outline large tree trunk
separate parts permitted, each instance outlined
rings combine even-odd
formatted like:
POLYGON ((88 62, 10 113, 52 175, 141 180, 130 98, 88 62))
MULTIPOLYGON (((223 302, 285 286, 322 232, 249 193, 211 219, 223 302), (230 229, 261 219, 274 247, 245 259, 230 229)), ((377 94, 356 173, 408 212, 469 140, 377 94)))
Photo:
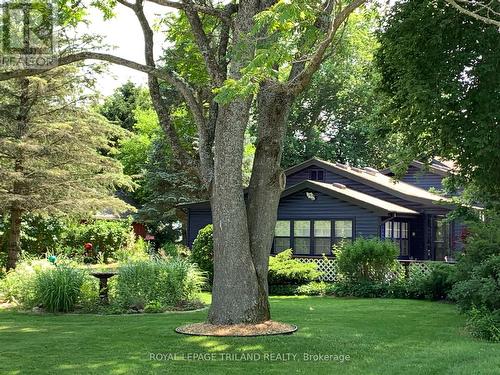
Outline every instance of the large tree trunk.
MULTIPOLYGON (((23 172, 24 168, 23 163, 23 156, 21 151, 19 151, 16 159, 14 169, 17 175, 13 182, 13 192, 16 197, 11 205, 10 212, 10 225, 8 239, 8 258, 6 268, 8 270, 15 268, 20 255, 21 247, 20 239, 21 233, 21 219, 23 211, 19 198, 23 195, 24 191, 23 172)), ((19 98, 19 112, 17 118, 17 125, 15 137, 20 142, 28 130, 28 116, 30 108, 29 93, 29 80, 25 78, 19 80, 19 84, 21 91, 19 98)))
POLYGON ((267 300, 261 300, 258 285, 256 272, 251 255, 246 210, 246 206, 242 184, 242 175, 241 168, 242 162, 244 133, 248 119, 248 101, 239 100, 221 108, 221 116, 216 128, 215 147, 214 180, 211 201, 214 232, 214 274, 212 303, 208 319, 211 324, 231 324, 260 322, 269 318, 266 309, 262 309, 262 304, 267 304, 267 300))
MULTIPOLYGON (((214 166, 213 181, 211 185, 211 202, 214 233, 214 276, 212 294, 212 302, 208 318, 209 323, 219 324, 257 323, 269 319, 268 297, 260 291, 257 273, 252 259, 245 198, 242 183, 242 165, 245 131, 247 127, 252 100, 240 98, 219 107, 214 139, 214 166)), ((241 70, 253 56, 253 51, 247 40, 248 34, 253 26, 253 16, 258 12, 259 2, 255 0, 241 3, 236 19, 233 39, 235 45, 240 46, 239 59, 230 66, 228 77, 238 79, 241 75, 241 70)))
POLYGON ((214 228, 214 280, 212 305, 209 315, 209 323, 216 324, 259 323, 270 319, 270 311, 268 299, 268 262, 274 231, 280 195, 285 185, 285 177, 280 166, 283 142, 289 110, 292 102, 292 97, 272 90, 270 86, 263 85, 258 98, 259 115, 258 120, 258 139, 251 181, 249 186, 247 203, 244 198, 241 169, 244 133, 248 119, 248 102, 239 101, 224 107, 221 117, 227 120, 220 121, 216 128, 215 157, 215 178, 211 203, 214 228))
POLYGON ((8 258, 6 267, 7 271, 15 268, 20 255, 21 247, 20 241, 21 233, 21 223, 22 211, 16 206, 18 205, 13 205, 10 211, 10 222, 8 238, 8 258))
POLYGON ((289 110, 294 98, 290 96, 273 90, 272 84, 263 84, 257 98, 258 114, 258 133, 256 149, 248 195, 248 205, 247 210, 251 252, 258 279, 261 298, 267 301, 268 297, 268 264, 274 233, 280 196, 286 184, 286 178, 281 168, 281 158, 289 110))

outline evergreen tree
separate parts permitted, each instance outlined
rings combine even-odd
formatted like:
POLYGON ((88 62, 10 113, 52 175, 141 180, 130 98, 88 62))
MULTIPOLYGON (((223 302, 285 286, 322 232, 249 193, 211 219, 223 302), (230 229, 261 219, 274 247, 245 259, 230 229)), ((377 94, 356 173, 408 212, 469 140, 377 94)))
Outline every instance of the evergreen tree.
POLYGON ((27 213, 67 214, 71 213, 88 214, 98 209, 109 208, 118 210, 128 208, 123 202, 113 196, 118 188, 132 187, 130 179, 123 174, 121 164, 110 156, 114 153, 114 141, 124 133, 119 127, 111 124, 102 117, 88 109, 92 98, 92 84, 77 67, 66 66, 36 76, 1 82, 0 111, 0 212, 9 216, 8 251, 7 269, 15 268, 20 252, 21 217, 27 213))

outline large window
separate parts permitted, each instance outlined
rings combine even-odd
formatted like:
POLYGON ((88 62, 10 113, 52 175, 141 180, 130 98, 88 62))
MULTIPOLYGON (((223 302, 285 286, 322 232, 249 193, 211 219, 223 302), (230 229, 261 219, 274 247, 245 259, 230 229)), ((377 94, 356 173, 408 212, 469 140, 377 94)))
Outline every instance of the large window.
POLYGON ((274 253, 278 253, 291 247, 290 236, 291 231, 290 228, 291 222, 289 221, 277 220, 275 230, 274 249, 274 253))
POLYGON ((384 237, 391 240, 399 247, 400 251, 400 256, 409 256, 409 231, 408 222, 400 221, 389 221, 384 223, 384 237))
POLYGON ((325 220, 321 220, 319 221, 314 221, 314 254, 317 255, 326 254, 330 254, 331 248, 331 221, 325 220))
POLYGON ((295 254, 310 254, 311 238, 311 221, 301 220, 299 221, 294 221, 294 239, 293 248, 295 254))
POLYGON ((296 255, 323 255, 321 254, 331 255, 333 245, 343 240, 352 240, 354 236, 353 229, 353 220, 298 220, 292 221, 278 220, 276 226, 273 253, 278 253, 291 247, 296 255))
POLYGON ((350 220, 339 220, 335 221, 335 243, 338 243, 342 241, 348 240, 352 240, 353 234, 353 222, 350 220))

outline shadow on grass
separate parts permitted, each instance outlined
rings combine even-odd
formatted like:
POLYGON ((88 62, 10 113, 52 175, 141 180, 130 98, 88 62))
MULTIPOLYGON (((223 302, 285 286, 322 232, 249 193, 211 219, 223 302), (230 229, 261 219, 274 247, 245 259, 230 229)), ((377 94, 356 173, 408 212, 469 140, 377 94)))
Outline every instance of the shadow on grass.
POLYGON ((474 340, 463 334, 463 318, 457 314, 454 306, 420 301, 401 300, 288 297, 272 297, 271 302, 273 319, 298 325, 299 329, 294 335, 244 338, 195 337, 180 335, 173 331, 179 325, 205 321, 206 311, 193 313, 132 316, 56 315, 21 314, 12 312, 0 312, 0 374, 35 374, 40 373, 97 374, 164 373, 223 374, 244 371, 252 373, 279 373, 330 374, 337 369, 347 374, 382 373, 435 373, 446 372, 456 374, 491 373, 491 369, 500 367, 498 346, 474 340), (305 361, 304 354, 322 354, 350 355, 350 360, 341 362, 330 360, 305 361), (261 354, 259 360, 242 360, 237 357, 221 357, 226 353, 232 354, 253 353, 261 354), (294 360, 264 359, 264 354, 292 353, 298 357, 294 360), (216 358, 202 359, 205 354, 214 354, 216 358), (152 359, 156 353, 162 355, 152 359))

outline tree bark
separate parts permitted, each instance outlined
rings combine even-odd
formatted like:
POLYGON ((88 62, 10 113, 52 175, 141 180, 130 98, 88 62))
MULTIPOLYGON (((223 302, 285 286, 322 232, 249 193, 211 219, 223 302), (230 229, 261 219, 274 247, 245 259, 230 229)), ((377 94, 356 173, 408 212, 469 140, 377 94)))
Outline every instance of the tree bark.
MULTIPOLYGON (((258 278, 251 254, 246 205, 242 183, 242 167, 244 143, 244 135, 248 122, 252 99, 238 98, 230 103, 219 107, 215 130, 214 145, 214 171, 211 195, 212 216, 214 229, 214 277, 212 293, 212 302, 208 318, 209 323, 218 324, 258 323, 269 319, 268 301, 259 290, 258 278)), ((253 17, 258 11, 259 1, 248 1, 241 4, 235 21, 234 38, 235 45, 248 46, 246 38, 253 25, 253 17)), ((253 56, 252 46, 241 51, 238 61, 231 64, 228 76, 234 79, 241 77, 241 70, 253 56)))
POLYGON ((281 159, 287 121, 293 97, 275 90, 272 84, 266 83, 262 86, 257 98, 258 114, 258 135, 251 180, 249 185, 247 210, 251 252, 253 261, 257 274, 260 299, 267 302, 267 316, 270 316, 268 301, 268 269, 269 257, 273 239, 280 196, 286 184, 286 178, 281 167, 281 159))
POLYGON ((10 223, 8 239, 8 256, 6 268, 8 271, 15 268, 20 255, 21 247, 20 239, 21 235, 21 223, 22 211, 15 204, 10 211, 10 223))

